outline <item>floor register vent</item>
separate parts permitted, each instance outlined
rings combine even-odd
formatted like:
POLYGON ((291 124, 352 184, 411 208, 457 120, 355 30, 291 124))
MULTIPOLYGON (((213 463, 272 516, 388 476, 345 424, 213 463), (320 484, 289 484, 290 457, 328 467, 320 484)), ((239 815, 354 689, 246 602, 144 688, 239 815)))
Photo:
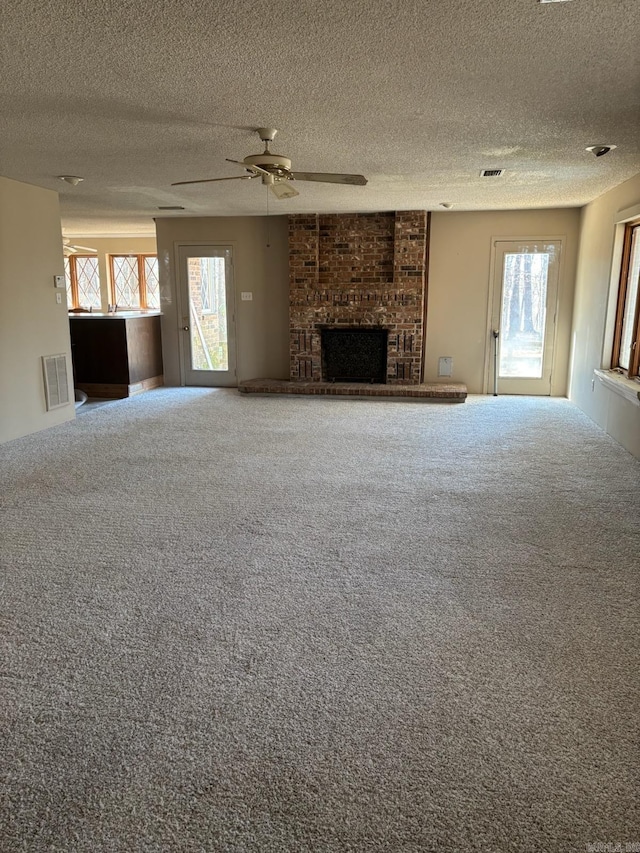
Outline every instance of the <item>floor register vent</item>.
POLYGON ((47 411, 67 405, 70 401, 68 377, 67 358, 66 354, 42 356, 44 381, 47 411))

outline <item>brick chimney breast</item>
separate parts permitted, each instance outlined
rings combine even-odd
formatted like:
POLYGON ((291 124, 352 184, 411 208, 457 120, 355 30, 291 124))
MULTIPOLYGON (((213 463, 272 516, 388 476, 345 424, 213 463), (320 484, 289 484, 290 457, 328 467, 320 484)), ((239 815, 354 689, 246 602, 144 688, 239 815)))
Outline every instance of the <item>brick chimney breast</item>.
POLYGON ((297 214, 289 216, 290 324, 290 380, 322 381, 321 329, 376 327, 388 330, 386 382, 390 384, 419 384, 422 376, 426 298, 426 274, 428 227, 428 214, 424 211, 401 211, 367 214, 297 214))

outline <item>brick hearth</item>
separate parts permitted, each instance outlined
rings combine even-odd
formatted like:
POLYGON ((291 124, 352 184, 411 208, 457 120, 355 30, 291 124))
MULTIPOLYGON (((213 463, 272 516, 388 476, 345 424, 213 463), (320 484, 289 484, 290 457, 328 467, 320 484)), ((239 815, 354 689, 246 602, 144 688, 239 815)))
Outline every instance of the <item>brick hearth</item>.
POLYGON ((454 402, 464 402, 467 396, 467 386, 461 383, 429 383, 413 385, 358 383, 338 383, 307 381, 292 381, 265 379, 256 379, 239 382, 238 391, 247 394, 274 394, 328 396, 392 398, 397 399, 408 398, 414 401, 425 400, 436 400, 454 402))
POLYGON ((321 328, 346 328, 375 327, 388 329, 388 343, 386 381, 391 385, 418 385, 422 380, 426 289, 426 265, 428 226, 428 215, 424 210, 368 214, 294 215, 289 217, 290 289, 290 377, 292 381, 322 382, 321 328))

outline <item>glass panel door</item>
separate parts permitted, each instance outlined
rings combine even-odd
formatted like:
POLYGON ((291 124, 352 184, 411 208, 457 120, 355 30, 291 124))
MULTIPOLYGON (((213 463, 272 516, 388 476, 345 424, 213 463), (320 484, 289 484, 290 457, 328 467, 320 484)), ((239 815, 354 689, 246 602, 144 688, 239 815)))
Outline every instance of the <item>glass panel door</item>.
POLYGON ((497 373, 498 393, 550 395, 551 388, 560 245, 560 241, 533 241, 529 244, 503 241, 495 241, 495 278, 493 292, 492 329, 498 332, 497 338, 492 336, 496 349, 491 358, 492 366, 497 373))
POLYGON ((232 276, 232 256, 230 247, 206 246, 182 246, 179 251, 182 319, 181 325, 183 372, 185 385, 214 386, 236 386, 234 315, 234 294, 232 276))

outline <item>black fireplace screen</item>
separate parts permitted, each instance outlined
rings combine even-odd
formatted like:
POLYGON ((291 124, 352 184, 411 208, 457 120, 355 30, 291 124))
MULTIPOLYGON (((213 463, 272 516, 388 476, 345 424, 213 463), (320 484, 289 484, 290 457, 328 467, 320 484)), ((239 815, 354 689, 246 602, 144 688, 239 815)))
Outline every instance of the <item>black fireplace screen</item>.
POLYGON ((388 330, 376 328, 354 328, 340 329, 321 329, 323 376, 324 381, 382 383, 386 383, 387 363, 387 344, 388 330))

